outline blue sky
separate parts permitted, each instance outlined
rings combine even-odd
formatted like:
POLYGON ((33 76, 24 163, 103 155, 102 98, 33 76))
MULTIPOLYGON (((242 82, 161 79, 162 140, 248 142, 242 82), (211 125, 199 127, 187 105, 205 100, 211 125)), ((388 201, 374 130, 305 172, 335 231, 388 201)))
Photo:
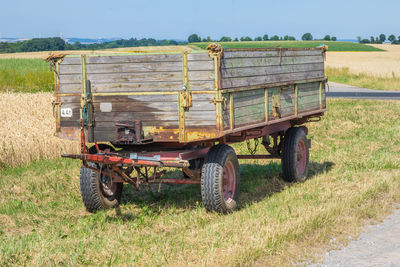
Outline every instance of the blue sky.
POLYGON ((135 37, 139 38, 150 37, 161 39, 167 38, 176 39, 185 39, 192 33, 197 33, 203 37, 210 36, 215 39, 224 36, 239 37, 247 35, 251 37, 261 36, 265 33, 272 35, 292 35, 299 39, 304 32, 311 32, 317 39, 328 33, 341 39, 354 39, 358 36, 368 37, 382 33, 400 35, 400 22, 399 18, 400 6, 400 1, 339 0, 331 1, 317 0, 253 1, 225 0, 207 1, 203 0, 191 1, 171 0, 167 1, 155 0, 140 1, 72 0, 65 1, 59 0, 0 0, 0 37, 45 37, 52 36, 98 38, 121 37, 126 38, 135 37))

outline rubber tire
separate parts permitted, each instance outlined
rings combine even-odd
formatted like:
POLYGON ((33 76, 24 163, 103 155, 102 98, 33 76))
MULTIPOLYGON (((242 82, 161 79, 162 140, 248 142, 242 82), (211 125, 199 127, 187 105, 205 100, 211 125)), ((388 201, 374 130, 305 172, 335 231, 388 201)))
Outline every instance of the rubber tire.
POLYGON ((286 131, 283 142, 282 151, 282 161, 281 159, 282 167, 282 171, 283 179, 287 182, 303 182, 307 179, 309 160, 309 149, 306 144, 306 163, 305 170, 301 175, 298 171, 297 166, 297 156, 298 144, 302 138, 307 145, 306 138, 306 133, 302 127, 291 127, 286 131))
MULTIPOLYGON (((92 212, 103 209, 115 208, 120 204, 122 193, 123 183, 116 183, 117 186, 116 191, 113 196, 109 197, 104 196, 100 187, 101 186, 98 172, 94 171, 83 166, 81 166, 80 175, 80 183, 81 195, 82 199, 87 211, 92 212)), ((96 164, 92 163, 87 163, 88 165, 97 168, 96 164)))
POLYGON ((240 188, 240 169, 238 160, 235 152, 232 147, 224 144, 218 144, 210 149, 207 155, 202 169, 201 182, 201 192, 202 198, 205 208, 209 211, 214 211, 222 213, 227 213, 231 212, 237 208, 237 205, 240 188), (223 175, 224 165, 228 160, 232 161, 235 168, 236 176, 236 182, 234 195, 229 203, 224 200, 223 191, 223 175))

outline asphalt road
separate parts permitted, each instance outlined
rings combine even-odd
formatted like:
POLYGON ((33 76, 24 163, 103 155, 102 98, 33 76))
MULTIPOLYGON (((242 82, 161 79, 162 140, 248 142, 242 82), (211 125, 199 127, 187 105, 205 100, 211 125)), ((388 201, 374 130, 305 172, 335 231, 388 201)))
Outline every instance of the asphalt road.
POLYGON ((376 90, 361 88, 356 87, 337 83, 329 82, 329 88, 327 88, 327 97, 332 98, 342 98, 365 99, 369 99, 390 100, 400 100, 400 91, 388 91, 376 90))
POLYGON ((382 222, 382 223, 366 227, 366 230, 362 233, 358 239, 351 242, 345 247, 339 250, 333 250, 327 253, 322 264, 313 264, 309 266, 328 266, 326 267, 341 266, 400 266, 400 209, 397 209, 382 222))

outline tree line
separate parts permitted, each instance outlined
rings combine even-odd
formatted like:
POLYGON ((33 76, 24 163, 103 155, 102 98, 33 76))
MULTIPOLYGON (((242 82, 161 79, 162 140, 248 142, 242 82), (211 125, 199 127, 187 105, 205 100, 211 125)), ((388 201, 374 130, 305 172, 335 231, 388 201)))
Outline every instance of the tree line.
POLYGON ((174 40, 156 40, 152 38, 148 38, 138 39, 134 38, 128 39, 122 39, 103 43, 83 44, 79 42, 75 42, 71 45, 61 38, 57 37, 52 37, 50 38, 34 38, 30 40, 15 42, 16 43, 0 42, 0 53, 30 52, 43 51, 51 51, 74 50, 92 50, 107 49, 125 47, 152 46, 164 46, 173 45, 186 44, 186 42, 178 42, 174 40))
MULTIPOLYGON (((270 37, 267 33, 262 36, 255 37, 254 39, 248 36, 240 37, 233 38, 226 36, 221 37, 219 40, 214 40, 209 36, 202 38, 197 34, 192 34, 188 37, 188 41, 189 43, 198 42, 226 42, 237 41, 235 42, 242 41, 292 41, 296 40, 296 38, 292 36, 286 35, 282 36, 274 35, 270 37)), ((314 39, 311 33, 306 33, 304 34, 303 34, 301 39, 305 41, 318 40, 332 41, 336 41, 337 39, 336 37, 328 35, 325 35, 325 37, 321 39, 314 39)))
POLYGON ((384 43, 387 40, 393 44, 400 44, 400 35, 396 38, 397 37, 393 34, 389 35, 387 39, 385 34, 381 34, 377 37, 371 36, 370 39, 365 38, 365 39, 360 36, 357 37, 359 43, 365 43, 380 44, 384 43))

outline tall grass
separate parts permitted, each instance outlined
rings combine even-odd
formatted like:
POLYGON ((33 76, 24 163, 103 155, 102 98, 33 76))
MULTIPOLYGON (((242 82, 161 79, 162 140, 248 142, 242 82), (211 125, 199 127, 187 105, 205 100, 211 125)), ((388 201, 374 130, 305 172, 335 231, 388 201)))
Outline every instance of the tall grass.
POLYGON ((63 152, 78 152, 79 144, 69 141, 62 140, 54 136, 55 130, 55 120, 52 115, 52 107, 51 102, 53 97, 51 93, 2 93, 0 96, 0 120, 1 124, 0 131, 0 168, 23 165, 39 159, 44 159, 57 158, 63 152))
POLYGON ((400 77, 392 73, 392 77, 384 77, 376 76, 372 74, 363 72, 357 73, 351 72, 348 67, 336 68, 330 67, 326 67, 326 74, 328 77, 329 81, 348 84, 354 86, 364 88, 374 89, 381 90, 400 90, 400 77))
POLYGON ((50 71, 48 63, 41 59, 32 59, 10 58, 5 59, 0 59, 0 92, 4 92, 8 91, 15 92, 26 92, 30 93, 39 92, 52 92, 54 89, 54 77, 52 72, 50 71))
MULTIPOLYGON (((312 141, 310 178, 302 184, 286 184, 281 180, 280 162, 275 160, 241 160, 241 183, 240 210, 226 215, 206 212, 201 203, 200 188, 194 185, 166 187, 161 193, 149 192, 135 193, 129 185, 124 188, 123 203, 119 210, 111 210, 90 214, 85 211, 80 198, 79 187, 79 174, 80 162, 67 159, 47 161, 38 161, 28 166, 3 170, 0 175, 0 265, 104 265, 127 266, 249 266, 255 264, 259 266, 278 266, 293 265, 303 258, 314 257, 325 248, 341 246, 351 236, 357 235, 361 225, 384 216, 392 209, 392 204, 400 200, 400 124, 396 123, 400 109, 400 102, 386 101, 328 100, 329 111, 321 121, 309 124, 309 137, 312 141)), ((246 144, 238 144, 233 146, 238 153, 247 153, 246 144)), ((169 176, 178 176, 180 172, 169 172, 169 176)), ((51 138, 50 132, 41 138, 51 138)), ((34 147, 26 147, 24 154, 34 147)))

